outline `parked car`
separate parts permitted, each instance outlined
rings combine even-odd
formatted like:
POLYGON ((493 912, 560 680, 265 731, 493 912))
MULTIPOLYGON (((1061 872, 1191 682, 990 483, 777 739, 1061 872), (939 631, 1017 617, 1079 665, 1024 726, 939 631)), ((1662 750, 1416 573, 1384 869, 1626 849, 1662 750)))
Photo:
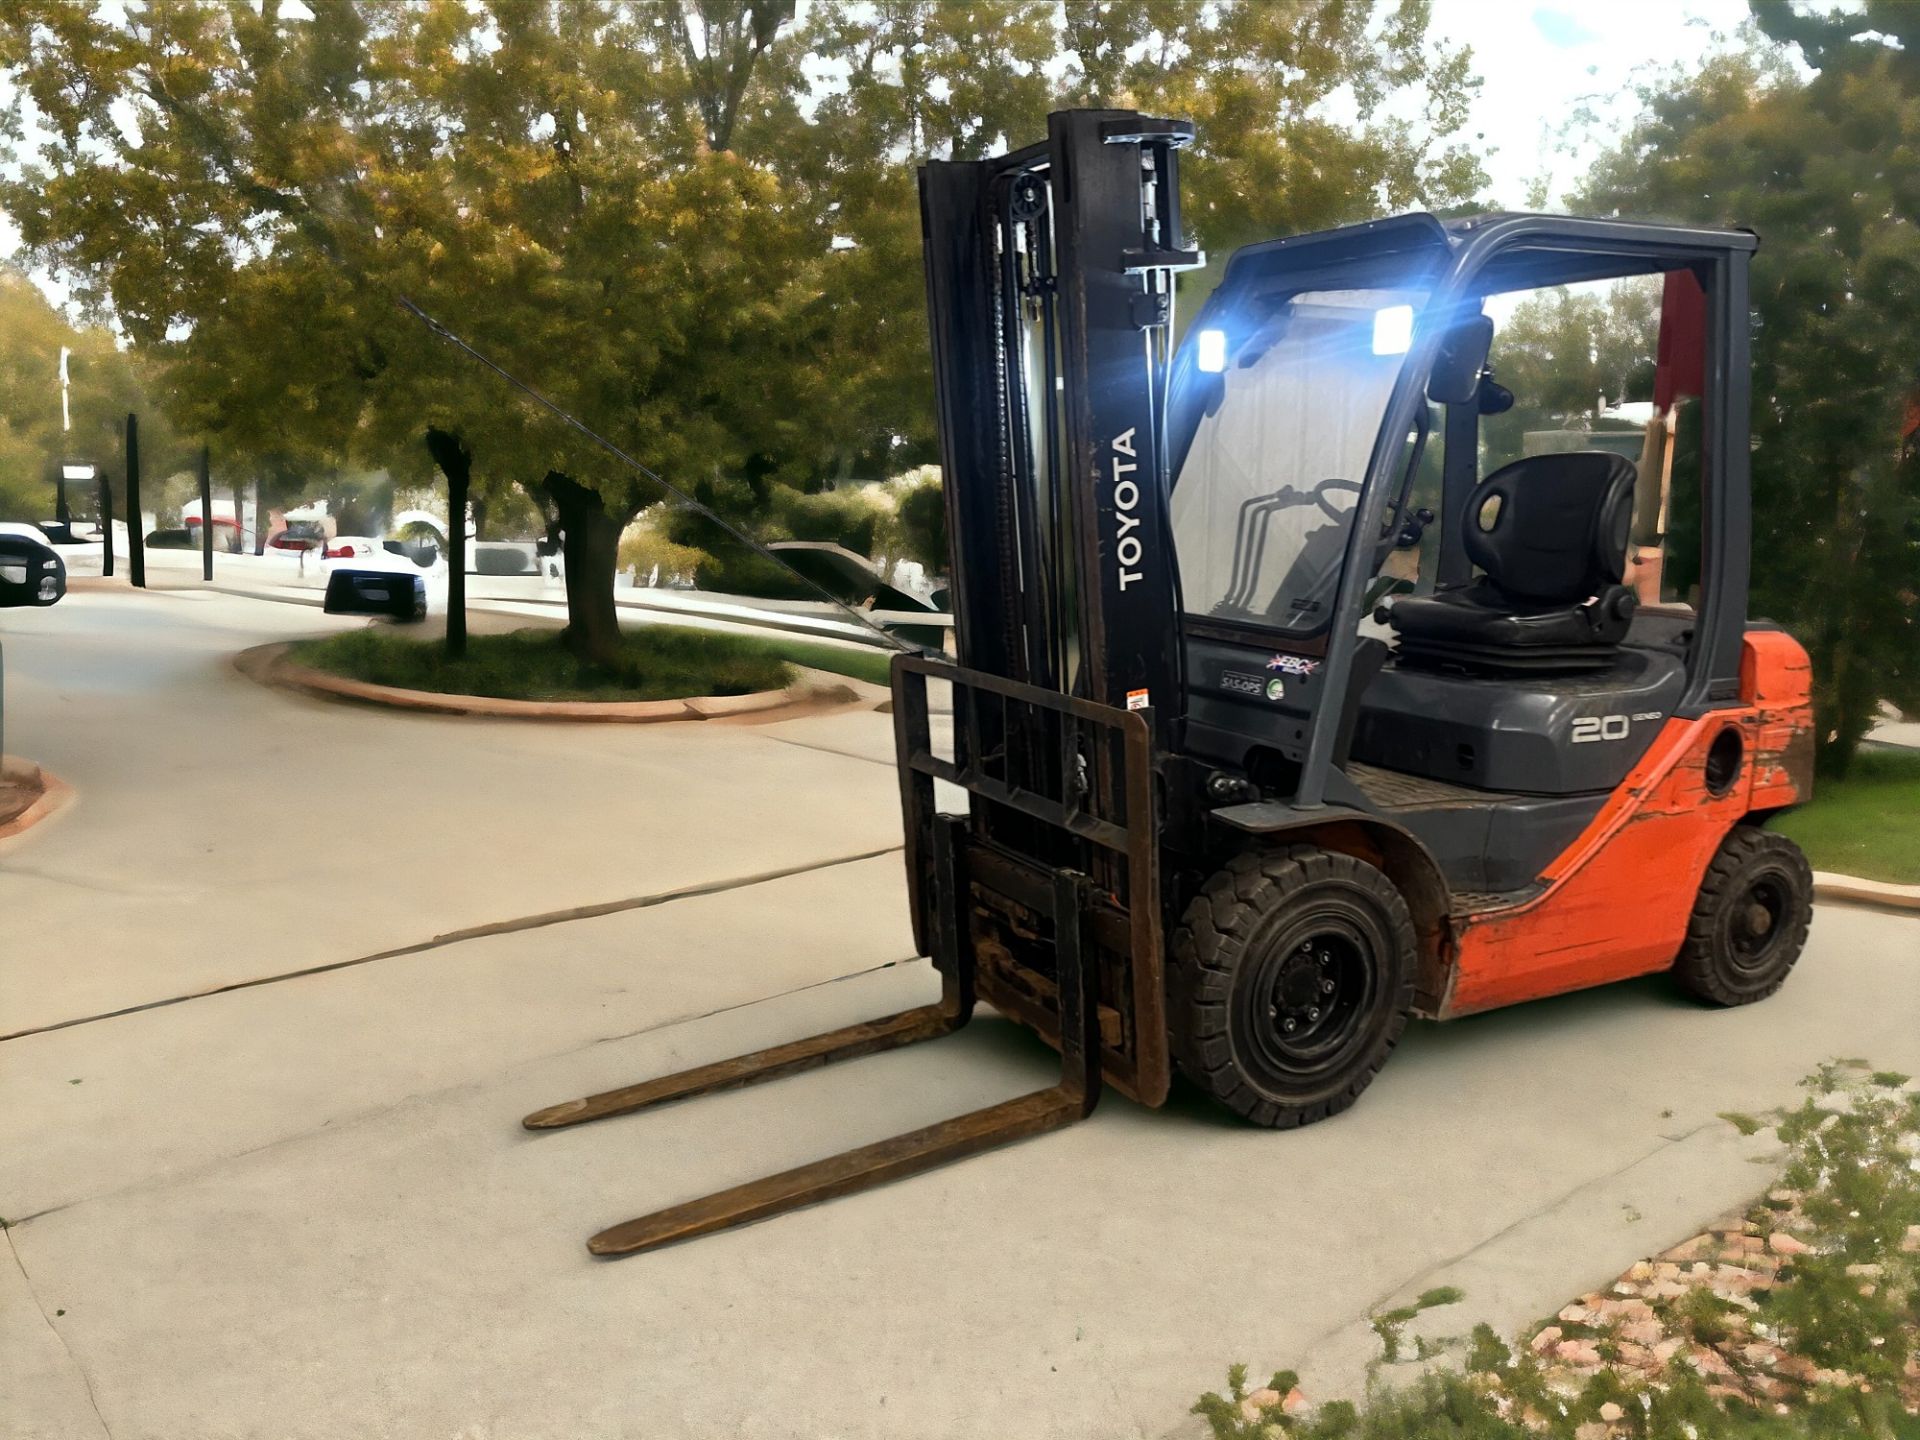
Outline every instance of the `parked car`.
POLYGON ((90 545, 98 544, 100 538, 97 524, 85 522, 46 520, 37 523, 47 542, 55 546, 90 545))
POLYGON ((63 560, 44 540, 18 532, 36 527, 9 524, 0 534, 0 607, 49 606, 58 602, 66 592, 66 572, 63 560))
POLYGON ((268 538, 267 545, 269 549, 292 553, 306 552, 322 548, 327 543, 327 537, 321 526, 312 521, 294 521, 268 538))
POLYGON ((0 521, 0 535, 13 535, 33 540, 43 545, 51 545, 51 539, 43 527, 29 522, 14 522, 0 521))
POLYGON ((324 596, 325 613, 387 616, 401 623, 416 623, 426 618, 428 608, 425 579, 415 570, 370 570, 343 565, 332 570, 324 596))
POLYGON ((148 548, 159 549, 191 549, 198 548, 198 538, 194 531, 184 528, 167 528, 150 531, 145 538, 145 544, 148 548))
POLYGON ((333 537, 325 541, 323 553, 326 558, 334 560, 368 556, 383 552, 382 543, 370 537, 349 535, 333 537))
POLYGON ((439 548, 431 542, 418 542, 395 539, 388 539, 381 542, 383 550, 387 553, 410 561, 421 569, 430 569, 438 563, 441 557, 439 548))

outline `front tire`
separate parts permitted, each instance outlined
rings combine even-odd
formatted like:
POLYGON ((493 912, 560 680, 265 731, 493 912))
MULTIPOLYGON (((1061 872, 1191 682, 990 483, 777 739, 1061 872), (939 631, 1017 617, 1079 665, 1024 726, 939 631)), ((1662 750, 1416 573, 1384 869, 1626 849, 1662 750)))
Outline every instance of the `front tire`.
POLYGON ((1748 1004, 1768 997, 1780 988, 1803 950, 1811 919, 1813 886, 1810 867, 1799 847, 1784 835, 1741 824, 1725 840, 1707 869, 1673 973, 1682 987, 1697 998, 1720 1007, 1748 1004))
POLYGON ((1381 871, 1359 859, 1308 844, 1244 853, 1210 878, 1188 907, 1171 945, 1172 1048, 1181 1072, 1228 1108, 1259 1125, 1295 1128, 1335 1115, 1355 1102, 1397 1045, 1412 1005, 1416 949, 1412 920, 1400 892, 1381 871))

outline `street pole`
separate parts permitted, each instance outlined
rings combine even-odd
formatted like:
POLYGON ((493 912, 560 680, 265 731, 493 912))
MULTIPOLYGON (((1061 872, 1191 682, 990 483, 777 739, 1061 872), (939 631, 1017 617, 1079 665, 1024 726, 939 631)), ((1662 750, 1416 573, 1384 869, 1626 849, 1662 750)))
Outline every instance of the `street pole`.
POLYGON ((70 526, 71 519, 68 505, 64 467, 67 444, 64 438, 70 431, 69 378, 68 363, 70 348, 62 346, 60 350, 59 377, 61 392, 63 427, 63 447, 61 459, 62 465, 57 482, 55 519, 64 526, 70 526))
POLYGON ((99 511, 103 548, 103 561, 102 576, 111 578, 114 574, 114 555, 112 531, 113 512, 110 479, 104 469, 99 478, 99 511))
MULTIPOLYGON (((211 508, 210 450, 208 445, 203 443, 199 461, 199 488, 202 528, 203 581, 212 582, 214 562, 213 533, 214 529, 211 508)), ((240 516, 236 510, 235 523, 237 528, 240 516)))
POLYGON ((137 588, 145 588, 143 520, 139 491, 140 473, 137 419, 136 414, 128 413, 125 427, 126 491, 129 531, 129 569, 131 584, 137 588))

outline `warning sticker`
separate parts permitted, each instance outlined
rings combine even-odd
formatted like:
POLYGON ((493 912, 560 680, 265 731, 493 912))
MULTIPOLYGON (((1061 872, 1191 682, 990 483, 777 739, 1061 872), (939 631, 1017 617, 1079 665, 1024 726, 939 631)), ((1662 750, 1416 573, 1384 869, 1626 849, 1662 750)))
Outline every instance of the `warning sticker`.
POLYGON ((1150 702, 1149 689, 1142 688, 1128 691, 1126 701, 1126 707, 1130 712, 1149 708, 1150 702))

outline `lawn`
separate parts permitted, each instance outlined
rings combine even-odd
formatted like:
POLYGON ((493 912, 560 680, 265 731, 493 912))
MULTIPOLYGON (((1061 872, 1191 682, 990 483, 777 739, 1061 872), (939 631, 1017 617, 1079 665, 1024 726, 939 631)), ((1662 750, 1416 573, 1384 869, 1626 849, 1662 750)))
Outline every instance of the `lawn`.
POLYGON ((1813 803, 1773 820, 1769 826, 1799 843, 1815 869, 1904 884, 1920 884, 1920 751, 1864 748, 1857 752, 1846 780, 1816 780, 1813 803))
POLYGON ((882 686, 889 686, 892 652, 869 647, 855 648, 795 640, 768 641, 779 654, 793 663, 848 676, 882 686))
POLYGON ((292 656, 296 661, 344 677, 400 688, 516 699, 551 700, 654 700, 706 695, 734 695, 781 688, 793 682, 795 663, 886 684, 888 657, 880 653, 769 637, 745 636, 668 626, 649 626, 623 633, 622 651, 616 665, 583 665, 562 646, 558 630, 530 628, 504 634, 471 636, 465 658, 449 664, 439 640, 411 638, 388 626, 378 625, 294 644, 292 656))

